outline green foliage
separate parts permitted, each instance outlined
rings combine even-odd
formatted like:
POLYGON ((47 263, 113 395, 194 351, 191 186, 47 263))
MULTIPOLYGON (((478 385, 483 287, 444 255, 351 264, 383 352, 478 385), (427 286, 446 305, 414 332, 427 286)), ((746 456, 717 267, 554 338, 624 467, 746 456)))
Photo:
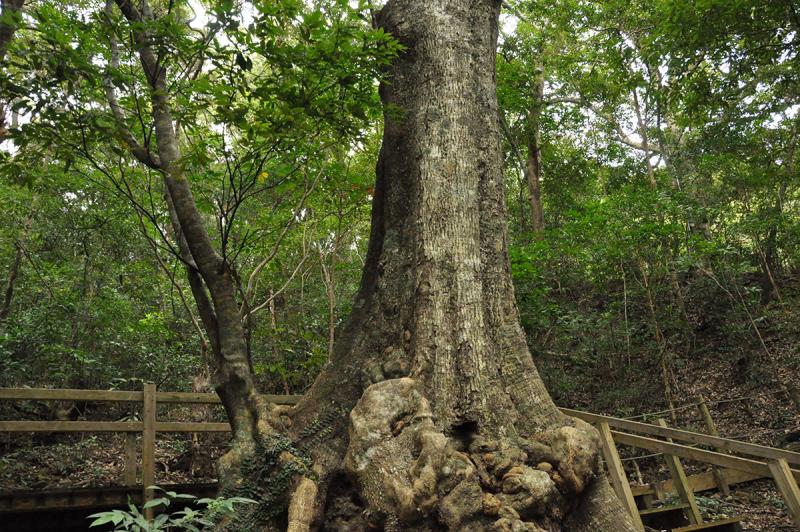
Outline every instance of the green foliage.
MULTIPOLYGON (((788 3, 755 1, 702 3, 556 0, 550 1, 522 0, 510 6, 518 18, 515 29, 503 35, 498 61, 498 94, 507 126, 508 200, 511 217, 511 262, 522 320, 550 388, 558 399, 584 391, 593 397, 593 408, 625 408, 625 403, 653 401, 653 375, 675 372, 703 350, 730 360, 759 360, 742 373, 753 384, 775 380, 775 363, 757 338, 766 317, 788 302, 777 299, 772 282, 787 290, 800 259, 797 235, 798 92, 787 76, 797 69, 796 29, 788 3), (527 189, 514 148, 525 152, 533 107, 540 105, 542 192, 547 232, 536 239, 527 232, 527 189), (545 78, 545 93, 539 104, 530 82, 541 71, 545 78)), ((659 380, 662 390, 670 385, 670 376, 659 380)))
POLYGON ((25 249, 9 318, 0 325, 0 368, 4 385, 34 383, 98 388, 120 379, 152 379, 170 388, 185 389, 194 376, 209 372, 209 345, 198 335, 198 316, 161 197, 160 176, 133 159, 120 130, 126 127, 146 150, 156 150, 148 82, 139 65, 131 29, 149 32, 168 76, 170 105, 180 127, 182 164, 214 244, 240 280, 246 281, 263 259, 269 263, 254 278, 255 291, 239 304, 257 310, 246 321, 254 365, 265 390, 293 392, 304 389, 327 358, 328 327, 348 310, 366 243, 372 178, 379 137, 380 106, 375 82, 384 67, 403 47, 368 21, 369 5, 346 2, 203 2, 201 14, 196 3, 151 1, 154 17, 132 28, 116 8, 106 14, 104 1, 30 3, 30 25, 19 29, 10 46, 0 85, 23 120, 11 129, 0 153, 0 188, 7 199, 2 212, 9 223, 0 231, 0 265, 12 264, 17 241, 25 249), (110 87, 125 117, 115 117, 108 99, 110 87), (323 266, 332 272, 330 291, 323 281, 323 266))
POLYGON ((256 501, 242 497, 232 497, 204 498, 198 499, 192 495, 163 490, 156 485, 151 488, 162 492, 162 496, 153 499, 144 504, 141 509, 130 503, 128 511, 116 509, 91 515, 89 519, 94 519, 89 526, 107 528, 110 524, 115 531, 154 532, 176 530, 195 532, 213 527, 214 520, 232 515, 236 512, 235 505, 248 504, 256 504, 256 501), (144 518, 143 511, 149 508, 157 508, 162 510, 151 522, 144 518), (167 513, 168 508, 180 504, 192 504, 198 508, 183 507, 183 509, 167 513))

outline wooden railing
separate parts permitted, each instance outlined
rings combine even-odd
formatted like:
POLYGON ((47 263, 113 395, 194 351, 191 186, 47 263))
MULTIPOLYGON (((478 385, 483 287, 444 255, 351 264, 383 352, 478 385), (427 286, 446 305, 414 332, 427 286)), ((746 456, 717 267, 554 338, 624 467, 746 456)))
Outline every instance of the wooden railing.
MULTIPOLYGON (((800 490, 797 483, 800 478, 800 453, 720 437, 713 434, 706 434, 656 425, 562 408, 564 413, 595 425, 600 431, 604 457, 614 489, 637 521, 639 517, 632 492, 616 448, 620 444, 664 454, 673 476, 672 484, 680 494, 693 498, 691 486, 687 484, 679 458, 710 464, 726 470, 740 471, 758 477, 771 477, 780 491, 796 523, 800 526, 800 490), (699 444, 711 449, 698 448, 699 444)), ((143 501, 152 498, 149 488, 155 484, 155 435, 160 432, 229 432, 229 423, 157 421, 158 404, 221 404, 219 397, 212 393, 158 392, 154 384, 145 384, 142 391, 116 391, 61 389, 22 389, 0 388, 0 400, 95 401, 142 403, 142 421, 0 421, 0 432, 120 432, 125 434, 124 459, 124 484, 130 486, 137 485, 137 433, 141 435, 143 501)), ((301 396, 283 395, 264 395, 265 399, 276 404, 295 404, 301 396)))
MULTIPOLYGON (((29 389, 0 388, 0 400, 86 401, 142 403, 142 421, 0 421, 0 432, 116 432, 125 434, 123 483, 128 486, 137 486, 137 435, 141 434, 142 477, 143 501, 147 503, 153 496, 151 488, 155 483, 155 435, 160 432, 188 432, 192 433, 207 432, 227 432, 231 429, 229 423, 199 422, 161 422, 157 420, 157 405, 162 404, 221 404, 218 395, 213 393, 171 392, 158 392, 154 384, 147 383, 141 391, 62 389, 29 389)), ((265 400, 278 404, 295 404, 301 396, 264 395, 265 400)))
POLYGON ((599 429, 603 447, 604 457, 612 484, 618 496, 627 507, 640 529, 643 529, 633 495, 616 448, 620 444, 663 454, 669 467, 673 485, 681 498, 689 504, 690 510, 699 520, 699 513, 694 502, 693 492, 680 465, 679 457, 720 467, 724 470, 740 471, 754 476, 751 478, 771 477, 781 493, 796 524, 800 528, 800 490, 797 483, 800 478, 800 469, 791 466, 800 466, 800 453, 669 427, 661 419, 659 425, 655 425, 579 411, 561 408, 562 412, 592 424, 599 429), (705 445, 714 450, 709 450, 687 445, 705 445))

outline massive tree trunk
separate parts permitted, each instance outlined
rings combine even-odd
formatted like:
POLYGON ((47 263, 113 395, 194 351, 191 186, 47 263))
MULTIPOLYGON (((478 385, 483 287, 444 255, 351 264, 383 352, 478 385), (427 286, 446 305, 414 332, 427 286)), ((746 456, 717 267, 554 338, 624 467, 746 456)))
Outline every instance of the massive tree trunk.
MULTIPOLYGON (((361 284, 351 316, 337 336, 331 359, 304 399, 292 410, 262 404, 255 394, 231 268, 213 248, 183 172, 167 94, 166 73, 141 22, 153 18, 146 2, 114 1, 132 25, 137 50, 150 85, 158 154, 135 142, 120 120, 120 132, 135 156, 163 174, 169 210, 197 304, 217 359, 216 386, 235 430, 230 452, 221 460, 222 493, 248 495, 261 503, 220 523, 229 530, 274 528, 296 532, 320 527, 331 530, 520 530, 621 531, 634 530, 600 470, 597 433, 583 422, 562 415, 550 399, 535 368, 519 323, 509 268, 502 165, 494 73, 499 0, 390 0, 377 20, 408 48, 390 69, 380 94, 387 110, 373 206, 371 239, 361 284)), ((113 89, 108 92, 109 105, 115 110, 113 89)))
POLYGON ((373 206, 371 239, 362 280, 353 311, 337 338, 333 358, 291 416, 296 448, 306 450, 316 480, 300 480, 291 501, 288 525, 292 531, 319 524, 327 529, 356 530, 372 526, 392 530, 634 530, 599 468, 598 439, 594 428, 559 413, 539 378, 518 320, 508 260, 501 148, 495 88, 494 66, 499 2, 492 0, 392 0, 379 12, 378 23, 408 48, 392 66, 380 93, 387 110, 373 206))

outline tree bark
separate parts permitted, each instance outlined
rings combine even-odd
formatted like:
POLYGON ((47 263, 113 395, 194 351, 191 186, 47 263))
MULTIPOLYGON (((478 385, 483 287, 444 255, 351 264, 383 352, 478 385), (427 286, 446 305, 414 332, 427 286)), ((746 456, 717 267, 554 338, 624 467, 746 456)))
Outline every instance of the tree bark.
POLYGON ((0 0, 0 15, 4 16, 0 24, 0 61, 4 59, 9 44, 13 38, 15 32, 21 19, 20 13, 25 0, 0 0))
POLYGON ((23 251, 22 246, 19 242, 14 245, 16 249, 14 257, 10 266, 7 278, 3 301, 0 307, 0 322, 4 321, 9 317, 11 309, 16 281, 23 256, 23 251))
MULTIPOLYGON (((21 14, 24 0, 0 0, 0 64, 4 61, 7 50, 22 19, 21 14)), ((10 102, 0 100, 0 142, 8 133, 6 119, 6 107, 10 102)))
POLYGON ((336 252, 336 243, 334 240, 334 247, 331 253, 331 263, 327 265, 325 254, 322 249, 319 250, 321 271, 323 283, 326 291, 328 325, 327 329, 328 347, 328 353, 329 359, 333 354, 335 342, 336 314, 335 270, 336 252))
POLYGON ((6 284, 3 301, 0 307, 0 322, 7 320, 11 313, 15 290, 21 264, 25 254, 25 246, 32 228, 34 218, 34 214, 37 207, 37 200, 35 196, 31 202, 29 211, 18 239, 15 243, 15 253, 7 275, 6 284))

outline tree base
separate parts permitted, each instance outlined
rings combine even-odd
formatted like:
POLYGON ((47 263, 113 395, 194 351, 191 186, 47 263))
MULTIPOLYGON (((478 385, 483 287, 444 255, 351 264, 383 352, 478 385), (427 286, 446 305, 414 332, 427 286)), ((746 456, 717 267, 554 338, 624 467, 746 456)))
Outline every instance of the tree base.
MULTIPOLYGON (((531 531, 560 529, 565 517, 575 510, 581 494, 597 477, 599 464, 597 452, 599 441, 595 430, 581 422, 527 437, 515 435, 484 435, 474 432, 472 425, 463 426, 445 436, 434 424, 429 404, 413 378, 398 378, 377 383, 368 387, 350 415, 349 445, 344 462, 345 470, 358 486, 360 495, 349 500, 362 500, 368 527, 387 530, 468 530, 531 531)), ((344 529, 353 530, 356 523, 349 522, 344 529)))

